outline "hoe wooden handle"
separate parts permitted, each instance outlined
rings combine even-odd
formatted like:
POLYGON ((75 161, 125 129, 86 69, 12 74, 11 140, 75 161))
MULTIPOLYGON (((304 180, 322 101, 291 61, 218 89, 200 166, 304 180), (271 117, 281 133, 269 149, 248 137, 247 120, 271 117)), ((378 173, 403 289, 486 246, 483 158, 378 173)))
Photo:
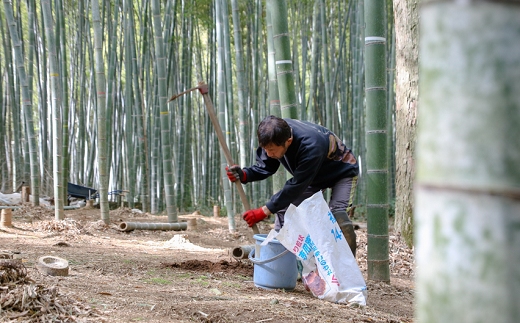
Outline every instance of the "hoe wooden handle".
MULTIPOLYGON (((209 97, 207 85, 203 83, 199 83, 199 90, 203 96, 204 100, 209 116, 214 127, 216 131, 218 139, 225 156, 228 165, 234 165, 231 154, 227 145, 226 141, 214 110, 213 104, 210 97, 209 97)), ((242 202, 246 211, 251 209, 249 202, 244 190, 240 181, 235 181, 236 186, 240 196, 242 202)), ((260 233, 258 228, 255 223, 252 227, 253 232, 256 234, 260 233)))

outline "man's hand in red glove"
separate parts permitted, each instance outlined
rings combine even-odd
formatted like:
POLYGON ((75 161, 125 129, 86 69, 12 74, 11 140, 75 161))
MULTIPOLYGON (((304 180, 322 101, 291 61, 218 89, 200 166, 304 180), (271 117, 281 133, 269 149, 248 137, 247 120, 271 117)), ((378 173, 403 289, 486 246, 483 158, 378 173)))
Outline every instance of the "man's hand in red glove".
POLYGON ((249 210, 243 213, 242 218, 247 222, 249 227, 251 227, 255 224, 265 219, 270 213, 271 212, 267 209, 268 208, 264 206, 262 207, 257 209, 249 210))
POLYGON ((240 166, 236 165, 231 165, 233 166, 226 166, 226 168, 225 169, 228 177, 231 182, 235 182, 240 179, 240 182, 245 184, 246 182, 246 173, 242 170, 240 166))

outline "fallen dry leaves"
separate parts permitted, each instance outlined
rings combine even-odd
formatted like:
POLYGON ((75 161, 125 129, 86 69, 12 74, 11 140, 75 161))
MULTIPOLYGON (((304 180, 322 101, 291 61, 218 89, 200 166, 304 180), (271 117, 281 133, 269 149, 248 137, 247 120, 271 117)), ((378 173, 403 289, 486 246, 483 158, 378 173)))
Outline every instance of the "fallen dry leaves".
POLYGON ((59 323, 64 322, 105 322, 106 320, 98 310, 94 309, 82 302, 60 292, 56 286, 46 286, 36 283, 28 277, 26 268, 20 260, 14 259, 0 259, 0 316, 3 322, 55 322, 59 323))
MULTIPOLYGON (((65 220, 54 221, 54 212, 43 208, 34 210, 25 206, 13 212, 15 228, 7 229, 2 233, 10 244, 11 250, 19 250, 28 263, 18 272, 5 272, 5 277, 10 277, 6 283, 0 280, 0 322, 102 322, 127 323, 131 321, 162 322, 385 322, 413 322, 413 282, 406 279, 414 276, 413 249, 408 249, 400 236, 392 232, 389 238, 389 258, 392 284, 368 282, 369 304, 364 308, 352 308, 313 299, 300 286, 289 294, 282 291, 263 291, 253 286, 250 264, 231 261, 222 252, 201 254, 192 250, 164 248, 172 240, 183 247, 189 242, 208 249, 226 248, 250 243, 250 228, 238 221, 239 232, 230 233, 227 227, 227 219, 196 215, 185 215, 184 219, 196 218, 197 227, 182 233, 138 230, 130 233, 121 232, 116 224, 131 217, 144 222, 164 221, 159 217, 137 213, 126 207, 111 211, 111 223, 107 225, 99 219, 99 210, 85 210, 69 211, 65 220), (71 261, 72 275, 67 278, 39 276, 36 270, 33 274, 30 262, 40 255, 55 252, 71 261), (238 270, 247 269, 247 274, 238 270), (241 269, 240 264, 249 267, 241 269)), ((358 263, 362 272, 367 273, 367 251, 366 228, 358 229, 358 263)), ((262 233, 271 229, 268 224, 261 224, 262 233)))

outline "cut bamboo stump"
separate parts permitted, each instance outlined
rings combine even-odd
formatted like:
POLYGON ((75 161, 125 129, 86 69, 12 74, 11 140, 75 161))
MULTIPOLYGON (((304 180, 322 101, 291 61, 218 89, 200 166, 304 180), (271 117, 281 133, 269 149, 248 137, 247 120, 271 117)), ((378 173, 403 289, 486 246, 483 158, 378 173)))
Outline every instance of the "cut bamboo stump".
POLYGON ((44 256, 39 258, 37 262, 36 267, 41 273, 46 274, 52 276, 68 276, 69 270, 69 264, 67 260, 59 257, 51 256, 44 256))
POLYGON ((21 191, 21 195, 22 203, 28 203, 30 200, 30 196, 31 190, 29 186, 22 186, 21 191))
POLYGON ((197 220, 196 218, 192 218, 187 221, 187 229, 190 230, 196 230, 197 226, 197 220))
POLYGON ((236 247, 231 249, 231 253, 233 257, 234 258, 238 260, 247 259, 252 250, 255 248, 255 245, 244 245, 242 246, 236 247))
POLYGON ((12 213, 11 209, 2 209, 1 213, 0 222, 0 226, 3 227, 12 227, 12 213))

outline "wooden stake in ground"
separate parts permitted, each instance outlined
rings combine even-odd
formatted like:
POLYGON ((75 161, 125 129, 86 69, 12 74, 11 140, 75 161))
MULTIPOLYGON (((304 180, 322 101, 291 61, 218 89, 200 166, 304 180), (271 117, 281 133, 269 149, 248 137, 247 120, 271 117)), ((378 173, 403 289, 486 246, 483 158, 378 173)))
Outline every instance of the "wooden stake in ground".
POLYGON ((11 209, 2 209, 1 214, 0 223, 0 227, 12 227, 12 213, 11 209))

